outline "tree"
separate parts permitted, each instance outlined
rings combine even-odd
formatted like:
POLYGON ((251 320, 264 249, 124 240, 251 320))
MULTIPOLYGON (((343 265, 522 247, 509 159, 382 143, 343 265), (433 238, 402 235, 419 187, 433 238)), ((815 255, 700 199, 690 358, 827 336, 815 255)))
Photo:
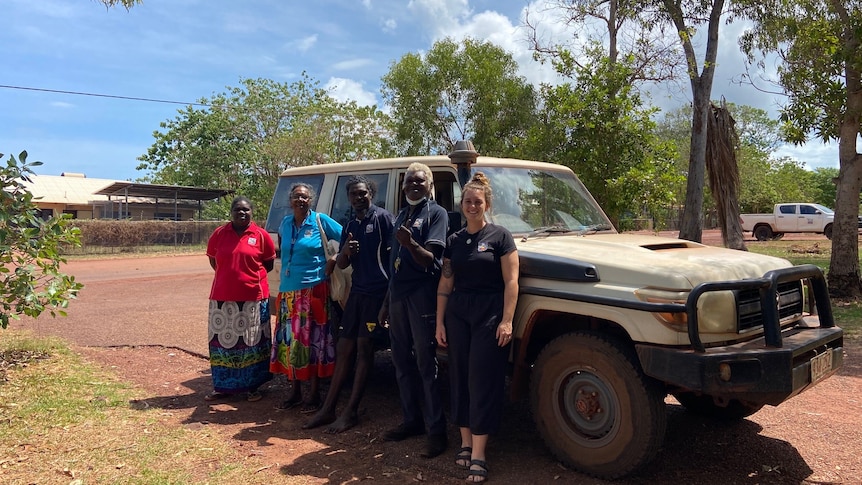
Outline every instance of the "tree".
POLYGON ((533 119, 535 108, 535 93, 526 80, 517 75, 517 65, 510 54, 493 44, 467 38, 460 43, 448 38, 436 42, 424 57, 410 52, 394 63, 382 79, 382 96, 392 109, 396 142, 403 153, 409 155, 447 153, 456 141, 470 138, 479 152, 486 155, 505 156, 511 154, 515 140, 524 136, 533 119))
POLYGON ((828 274, 830 292, 833 296, 859 298, 862 294, 858 254, 858 229, 859 197, 862 186, 862 156, 855 147, 862 123, 862 10, 856 0, 769 0, 750 3, 751 19, 755 25, 739 41, 751 64, 769 53, 776 53, 782 61, 777 70, 777 81, 789 98, 781 113, 781 119, 787 126, 786 138, 795 143, 805 143, 810 133, 823 141, 838 140, 839 164, 836 192, 832 252, 828 274))
POLYGON ((64 309, 83 287, 73 277, 60 273, 60 264, 66 261, 60 254, 63 245, 79 246, 80 230, 69 225, 69 220, 63 216, 42 220, 39 209, 33 202, 32 195, 23 182, 30 182, 29 175, 33 174, 32 167, 41 166, 41 162, 26 163, 27 152, 22 150, 17 159, 11 154, 5 167, 0 167, 0 222, 0 327, 7 328, 10 318, 17 319, 22 315, 36 317, 47 310, 52 316, 65 315, 64 309))
MULTIPOLYGON (((138 170, 152 170, 150 180, 159 183, 227 188, 250 198, 256 206, 256 218, 265 217, 279 175, 285 168, 357 159, 382 157, 393 153, 390 137, 389 118, 375 107, 359 107, 355 102, 341 103, 336 101, 313 80, 304 75, 291 85, 267 79, 243 79, 240 87, 229 87, 227 92, 199 100, 205 107, 188 106, 179 110, 177 117, 159 124, 164 131, 154 131, 155 142, 141 158, 138 170)), ((211 217, 227 217, 227 207, 225 201, 205 213, 211 217)))
POLYGON ((584 67, 575 68, 577 82, 543 87, 538 121, 528 132, 528 136, 519 146, 519 156, 550 161, 568 166, 578 175, 614 223, 619 226, 624 216, 635 217, 645 212, 657 215, 659 208, 674 203, 674 188, 680 176, 673 166, 675 153, 670 145, 660 142, 655 136, 655 125, 651 118, 653 111, 643 107, 640 97, 629 82, 630 76, 625 63, 612 64, 606 60, 589 63, 584 67))

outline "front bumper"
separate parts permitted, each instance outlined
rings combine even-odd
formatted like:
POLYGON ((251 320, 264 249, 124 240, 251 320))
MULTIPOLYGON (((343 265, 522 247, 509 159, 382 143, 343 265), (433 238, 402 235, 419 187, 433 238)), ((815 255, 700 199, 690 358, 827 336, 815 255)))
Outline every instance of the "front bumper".
POLYGON ((843 364, 843 329, 832 327, 810 328, 793 327, 781 333, 782 346, 778 348, 767 346, 766 339, 762 338, 732 345, 708 348, 704 353, 695 350, 660 347, 647 344, 637 344, 636 348, 643 369, 646 374, 682 391, 691 391, 728 399, 737 399, 757 404, 777 405, 837 371, 843 364), (817 369, 817 382, 812 382, 812 359, 826 352, 831 353, 831 369, 825 372, 817 369))

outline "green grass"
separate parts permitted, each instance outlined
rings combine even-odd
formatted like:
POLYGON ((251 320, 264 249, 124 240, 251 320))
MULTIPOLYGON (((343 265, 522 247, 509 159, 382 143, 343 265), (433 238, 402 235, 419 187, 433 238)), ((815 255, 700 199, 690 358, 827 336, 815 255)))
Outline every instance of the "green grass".
POLYGON ((262 483, 263 477, 252 477, 248 467, 253 461, 236 457, 227 440, 207 428, 193 429, 178 426, 166 416, 163 409, 134 407, 130 404, 144 398, 142 392, 123 383, 112 374, 94 367, 75 354, 59 339, 34 338, 28 332, 0 330, 0 451, 0 482, 7 484, 52 483, 125 483, 143 484, 262 483))

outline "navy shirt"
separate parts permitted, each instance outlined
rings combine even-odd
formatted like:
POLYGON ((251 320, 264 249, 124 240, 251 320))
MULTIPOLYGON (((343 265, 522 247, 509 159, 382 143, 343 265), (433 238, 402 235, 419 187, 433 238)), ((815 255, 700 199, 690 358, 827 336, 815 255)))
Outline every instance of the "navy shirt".
POLYGON ((505 285, 502 274, 501 257, 517 249, 511 233, 503 227, 488 223, 478 233, 470 234, 465 227, 451 235, 448 240, 444 256, 450 260, 454 276, 453 292, 480 294, 498 293, 504 291, 505 285))
POLYGON ((367 211, 365 218, 361 220, 355 219, 348 221, 342 231, 340 247, 344 247, 350 234, 359 242, 360 252, 349 261, 353 269, 351 292, 366 295, 381 295, 386 292, 389 280, 389 267, 394 218, 390 212, 372 204, 367 211))
POLYGON ((390 272, 390 297, 395 298, 402 297, 411 293, 422 286, 432 284, 436 287, 439 280, 440 270, 442 263, 442 250, 445 246, 446 236, 448 228, 448 212, 432 200, 426 200, 416 206, 407 206, 401 209, 394 223, 390 272), (408 249, 402 247, 394 236, 399 227, 406 222, 412 231, 412 237, 420 246, 435 245, 439 246, 440 251, 435 251, 435 259, 427 269, 416 262, 408 249))

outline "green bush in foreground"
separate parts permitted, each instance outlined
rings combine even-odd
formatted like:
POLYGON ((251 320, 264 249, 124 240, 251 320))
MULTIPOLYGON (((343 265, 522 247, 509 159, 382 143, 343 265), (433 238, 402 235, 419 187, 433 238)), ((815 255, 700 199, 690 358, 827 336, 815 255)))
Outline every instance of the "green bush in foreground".
POLYGON ((24 184, 33 172, 31 167, 40 166, 41 162, 26 163, 27 152, 22 150, 17 159, 11 154, 5 166, 0 165, 0 254, 0 328, 7 328, 10 318, 18 319, 22 315, 36 317, 46 310, 53 316, 64 315, 69 299, 75 298, 83 285, 59 271, 60 264, 66 261, 60 256, 60 245, 79 246, 79 230, 69 225, 69 220, 61 216, 43 220, 31 194, 24 184))

